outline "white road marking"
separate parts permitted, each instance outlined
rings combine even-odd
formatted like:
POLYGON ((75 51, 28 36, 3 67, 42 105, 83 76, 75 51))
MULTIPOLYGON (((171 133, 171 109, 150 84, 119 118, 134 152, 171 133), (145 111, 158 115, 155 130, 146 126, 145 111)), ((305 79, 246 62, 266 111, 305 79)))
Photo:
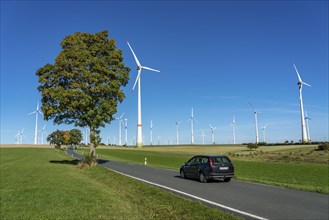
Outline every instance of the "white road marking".
MULTIPOLYGON (((228 210, 239 214, 251 217, 256 219, 263 220, 268 220, 268 219, 242 211, 236 209, 208 200, 180 191, 166 186, 148 181, 143 179, 126 174, 112 169, 104 166, 106 168, 112 171, 125 176, 141 181, 149 184, 152 185, 169 190, 177 193, 180 194, 196 199, 212 205, 228 210)), ((73 154, 72 157, 74 157, 73 154)))
POLYGON ((106 168, 108 169, 122 175, 138 180, 155 186, 169 190, 186 196, 199 200, 204 202, 221 208, 237 213, 257 219, 262 220, 267 220, 266 218, 255 215, 242 211, 236 209, 208 200, 180 191, 166 186, 148 181, 143 179, 126 174, 112 169, 107 167, 106 168))

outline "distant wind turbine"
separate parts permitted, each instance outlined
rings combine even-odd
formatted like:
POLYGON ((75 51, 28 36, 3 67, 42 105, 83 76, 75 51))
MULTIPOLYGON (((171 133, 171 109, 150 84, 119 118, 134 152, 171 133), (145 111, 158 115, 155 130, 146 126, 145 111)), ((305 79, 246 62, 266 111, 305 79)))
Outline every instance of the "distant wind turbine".
POLYGON ((305 85, 310 87, 312 86, 308 84, 304 82, 303 82, 295 65, 296 64, 293 64, 296 71, 298 77, 298 81, 297 85, 299 86, 299 94, 300 104, 301 118, 302 136, 302 142, 306 143, 307 142, 309 141, 307 136, 306 129, 304 113, 303 101, 302 96, 302 89, 303 85, 305 85))
POLYGON ((235 129, 237 126, 235 120, 235 116, 233 116, 233 120, 231 125, 233 129, 233 144, 236 144, 236 138, 235 129))
POLYGON ((30 113, 27 115, 36 114, 35 130, 34 139, 34 145, 37 145, 38 127, 38 114, 39 114, 43 115, 39 109, 39 101, 37 104, 36 111, 30 113))
POLYGON ((124 124, 125 128, 125 145, 128 146, 128 130, 127 132, 128 124, 128 120, 126 117, 124 120, 125 122, 125 126, 124 124))
POLYGON ((158 70, 147 67, 141 65, 138 59, 128 41, 127 42, 127 43, 134 57, 137 67, 138 73, 134 84, 132 89, 133 91, 135 87, 137 82, 138 82, 138 113, 137 132, 137 144, 136 144, 138 148, 142 147, 143 145, 142 125, 142 121, 141 104, 141 82, 140 84, 141 78, 141 73, 142 69, 151 70, 149 71, 161 72, 158 70))
POLYGON ((16 140, 16 144, 20 144, 20 132, 19 130, 16 136, 15 135, 16 140))
POLYGON ((23 136, 24 128, 22 130, 18 130, 18 132, 16 136, 16 144, 22 144, 23 140, 23 136))
POLYGON ((154 144, 153 143, 153 124, 151 119, 150 128, 150 145, 154 144))
POLYGON ((45 124, 42 129, 41 132, 41 143, 43 146, 44 142, 44 135, 47 135, 46 131, 45 133, 46 124, 45 124))
POLYGON ((86 125, 85 130, 85 145, 89 144, 88 143, 88 128, 86 125))
POLYGON ((311 120, 310 116, 309 118, 306 111, 305 113, 305 120, 307 129, 307 133, 308 141, 312 141, 311 140, 309 129, 309 120, 311 120))
POLYGON ((121 140, 122 142, 121 129, 121 124, 123 124, 122 118, 123 118, 124 113, 121 113, 123 114, 119 117, 115 119, 119 121, 119 136, 118 145, 121 146, 122 144, 121 140))
POLYGON ((266 143, 266 133, 265 135, 266 131, 267 125, 264 126, 260 128, 262 128, 263 138, 263 142, 266 143))
POLYGON ((175 122, 176 126, 176 145, 179 145, 179 134, 178 127, 179 129, 179 124, 181 124, 181 122, 176 122, 178 121, 175 122))
POLYGON ((201 134, 202 138, 202 143, 204 146, 205 141, 204 143, 204 139, 206 135, 204 134, 204 130, 202 130, 202 136, 201 134))
POLYGON ((193 107, 192 109, 190 119, 189 119, 191 123, 191 143, 193 146, 194 142, 194 123, 195 117, 194 116, 193 107))
POLYGON ((212 144, 215 144, 215 138, 214 131, 216 128, 217 127, 213 127, 210 123, 209 125, 212 133, 212 144))
POLYGON ((249 103, 253 110, 255 120, 255 124, 256 138, 256 144, 260 143, 259 142, 258 126, 258 124, 257 117, 260 112, 257 112, 254 108, 251 103, 249 103))

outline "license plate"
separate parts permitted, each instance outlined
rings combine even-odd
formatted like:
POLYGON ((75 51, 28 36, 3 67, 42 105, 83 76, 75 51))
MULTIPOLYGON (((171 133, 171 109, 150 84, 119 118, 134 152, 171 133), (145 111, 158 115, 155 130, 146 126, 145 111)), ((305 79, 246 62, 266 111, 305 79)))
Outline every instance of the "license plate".
POLYGON ((230 168, 226 167, 220 167, 220 170, 228 170, 230 168))

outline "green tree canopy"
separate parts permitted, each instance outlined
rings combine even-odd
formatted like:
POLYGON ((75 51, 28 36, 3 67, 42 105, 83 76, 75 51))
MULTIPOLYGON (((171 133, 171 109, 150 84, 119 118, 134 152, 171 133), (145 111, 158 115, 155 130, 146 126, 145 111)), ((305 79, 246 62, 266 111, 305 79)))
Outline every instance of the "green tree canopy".
POLYGON ((56 148, 60 148, 63 143, 63 138, 64 132, 60 130, 57 130, 53 132, 49 135, 48 134, 47 140, 49 143, 55 145, 56 148))
POLYGON ((78 129, 73 129, 69 131, 69 145, 79 145, 82 140, 82 132, 78 129))
MULTIPOLYGON (((100 127, 104 127, 106 123, 110 123, 114 119, 113 116, 117 111, 117 105, 124 100, 125 94, 120 88, 127 85, 129 78, 129 68, 125 66, 123 62, 122 51, 116 49, 116 44, 114 39, 108 39, 108 31, 103 31, 95 34, 85 33, 78 32, 65 38, 61 43, 62 50, 56 58, 54 64, 47 64, 39 69, 36 74, 39 78, 39 83, 38 90, 42 96, 42 109, 45 120, 52 120, 56 124, 73 124, 80 127, 88 126, 90 129, 91 140, 95 140, 94 136, 96 135, 100 127)), ((90 155, 96 156, 96 143, 91 143, 90 148, 90 155)))

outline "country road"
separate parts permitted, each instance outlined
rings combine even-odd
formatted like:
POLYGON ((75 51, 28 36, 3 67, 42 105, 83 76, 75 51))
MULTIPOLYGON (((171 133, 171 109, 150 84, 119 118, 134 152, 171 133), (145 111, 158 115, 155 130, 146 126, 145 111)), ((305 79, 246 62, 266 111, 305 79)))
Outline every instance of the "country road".
MULTIPOLYGON (((138 180, 157 186, 175 193, 179 195, 203 202, 203 203, 212 207, 216 207, 222 210, 231 212, 247 219, 278 219, 282 220, 286 219, 299 220, 305 219, 310 220, 325 220, 329 219, 329 196, 323 194, 300 191, 265 185, 234 180, 228 183, 217 181, 210 182, 205 184, 194 180, 180 179, 178 171, 168 170, 139 165, 113 161, 99 160, 99 164, 111 170, 138 180)), ((70 149, 67 153, 78 159, 82 157, 70 149)))

